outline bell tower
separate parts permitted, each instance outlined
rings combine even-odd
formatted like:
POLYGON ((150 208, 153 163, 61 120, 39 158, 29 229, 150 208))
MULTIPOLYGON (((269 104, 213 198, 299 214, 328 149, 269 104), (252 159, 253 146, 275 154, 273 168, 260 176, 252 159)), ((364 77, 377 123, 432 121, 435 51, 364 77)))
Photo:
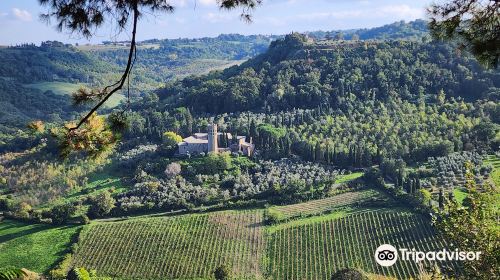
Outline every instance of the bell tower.
POLYGON ((217 124, 210 124, 208 127, 208 153, 217 153, 218 151, 218 139, 217 124))

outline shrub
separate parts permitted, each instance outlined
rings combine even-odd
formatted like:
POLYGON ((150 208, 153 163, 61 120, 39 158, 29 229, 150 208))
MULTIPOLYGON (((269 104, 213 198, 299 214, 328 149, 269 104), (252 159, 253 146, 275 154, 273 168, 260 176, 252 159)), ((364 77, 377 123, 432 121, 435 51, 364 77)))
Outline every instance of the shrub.
POLYGON ((88 214, 92 217, 102 217, 110 213, 110 212, 115 206, 115 200, 111 195, 109 192, 105 191, 98 194, 90 199, 90 206, 88 214))
POLYGON ((74 268, 69 271, 66 279, 69 280, 91 280, 89 272, 84 268, 74 268))
POLYGON ((357 269, 353 269, 347 268, 336 272, 336 273, 332 275, 331 280, 368 280, 368 278, 369 277, 365 276, 365 273, 357 269))
POLYGON ((177 144, 182 141, 182 137, 174 132, 168 131, 163 134, 162 139, 162 146, 166 152, 170 155, 174 153, 177 148, 177 144))
POLYGON ((22 202, 15 206, 14 212, 14 216, 17 218, 24 219, 29 219, 30 215, 31 210, 32 212, 32 206, 25 202, 22 202))
POLYGON ((53 279, 65 279, 70 269, 71 264, 73 259, 73 255, 69 253, 64 256, 62 261, 53 269, 49 272, 49 276, 53 279))
POLYGON ((77 207, 71 203, 64 203, 66 204, 62 204, 54 206, 50 211, 46 212, 46 216, 47 215, 51 218, 53 223, 56 224, 62 224, 68 221, 71 217, 77 210, 77 207))
POLYGON ((90 222, 90 220, 88 216, 84 214, 80 216, 79 219, 80 221, 79 222, 84 225, 89 224, 90 222))
POLYGON ((274 224, 278 223, 284 219, 284 217, 282 213, 273 209, 269 208, 264 212, 264 216, 266 223, 271 225, 274 224))
POLYGON ((0 198, 0 210, 7 211, 12 210, 13 206, 13 204, 12 200, 6 197, 2 198, 0 198))
POLYGON ((231 269, 226 265, 222 265, 218 267, 217 267, 215 271, 214 272, 214 276, 216 280, 227 280, 232 278, 231 271, 231 269))
POLYGON ((181 166, 180 164, 176 162, 171 162, 173 163, 168 164, 164 172, 164 173, 168 179, 174 178, 175 177, 181 173, 181 166))
POLYGON ((41 222, 43 221, 42 210, 33 210, 30 215, 30 218, 36 222, 41 222))

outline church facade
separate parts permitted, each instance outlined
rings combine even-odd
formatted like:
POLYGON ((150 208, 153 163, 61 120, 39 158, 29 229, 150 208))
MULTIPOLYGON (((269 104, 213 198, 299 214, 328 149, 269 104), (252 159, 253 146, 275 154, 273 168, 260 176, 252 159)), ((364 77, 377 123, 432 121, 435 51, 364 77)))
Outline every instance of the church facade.
POLYGON ((182 142, 178 143, 178 153, 181 155, 190 155, 202 153, 240 152, 247 156, 252 156, 254 152, 255 146, 250 138, 250 142, 246 142, 246 136, 238 136, 234 137, 229 133, 224 133, 218 132, 216 124, 210 124, 207 129, 207 133, 196 133, 186 138, 184 138, 182 142), (220 147, 219 143, 223 143, 222 138, 224 137, 227 143, 226 147, 220 147))

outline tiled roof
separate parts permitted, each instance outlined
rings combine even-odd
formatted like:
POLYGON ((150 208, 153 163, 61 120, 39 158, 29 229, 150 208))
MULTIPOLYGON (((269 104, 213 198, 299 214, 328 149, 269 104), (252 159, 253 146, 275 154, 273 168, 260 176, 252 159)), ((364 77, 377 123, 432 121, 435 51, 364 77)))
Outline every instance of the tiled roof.
POLYGON ((205 138, 209 135, 206 133, 194 133, 194 137, 197 138, 205 138))
POLYGON ((206 139, 198 139, 192 136, 190 136, 188 137, 183 139, 183 142, 185 142, 189 144, 191 143, 195 144, 193 143, 208 143, 208 140, 206 139))

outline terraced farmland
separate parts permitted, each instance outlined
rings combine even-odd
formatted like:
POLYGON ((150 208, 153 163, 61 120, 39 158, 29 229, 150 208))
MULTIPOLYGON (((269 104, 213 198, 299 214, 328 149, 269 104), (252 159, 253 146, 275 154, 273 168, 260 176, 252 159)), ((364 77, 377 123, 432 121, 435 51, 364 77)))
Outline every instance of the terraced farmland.
POLYGON ((374 253, 377 247, 382 244, 391 244, 398 248, 413 248, 425 251, 435 250, 444 248, 442 241, 436 239, 433 231, 428 222, 418 215, 407 212, 397 212, 390 210, 360 212, 343 218, 294 226, 286 227, 281 226, 269 235, 268 243, 269 265, 268 270, 271 279, 328 279, 334 271, 347 267, 359 267, 372 273, 404 279, 417 275, 419 269, 415 263, 406 261, 399 261, 391 267, 387 268, 377 265, 373 257, 374 253))
POLYGON ((162 218, 133 219, 128 221, 100 223, 91 225, 83 231, 75 257, 75 265, 98 270, 98 274, 103 275, 131 279, 142 279, 211 278, 216 267, 222 264, 227 264, 231 267, 239 279, 262 279, 261 258, 265 251, 264 237, 262 225, 262 211, 226 211, 215 213, 162 218))
POLYGON ((353 205, 364 202, 370 199, 387 197, 379 192, 379 191, 371 189, 365 189, 363 190, 343 193, 326 198, 302 203, 283 206, 277 206, 269 208, 272 211, 278 212, 283 220, 304 215, 306 216, 320 214, 341 207, 353 205))

